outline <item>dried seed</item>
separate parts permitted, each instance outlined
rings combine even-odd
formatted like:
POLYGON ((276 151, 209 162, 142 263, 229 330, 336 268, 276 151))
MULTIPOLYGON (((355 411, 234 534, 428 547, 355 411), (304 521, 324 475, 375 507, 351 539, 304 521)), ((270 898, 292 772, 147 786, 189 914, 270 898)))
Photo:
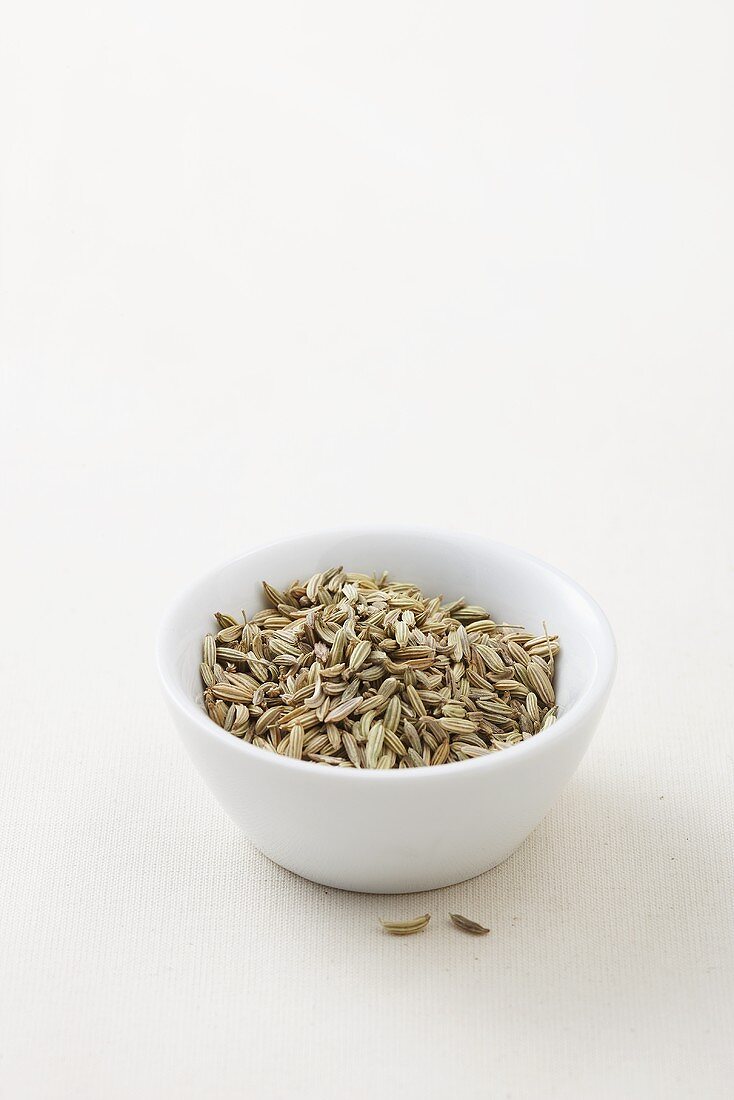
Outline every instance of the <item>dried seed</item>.
POLYGON ((403 729, 405 737, 409 745, 415 752, 420 753, 422 750, 422 741, 414 725, 405 719, 403 723, 403 729))
POLYGON ((229 627, 237 626, 237 620, 231 616, 217 611, 214 616, 221 629, 229 627))
POLYGON ((406 688, 405 694, 408 702, 417 715, 426 715, 427 713, 425 705, 419 693, 414 686, 411 685, 406 688))
POLYGON ((458 741, 451 744, 451 748, 453 752, 461 753, 463 758, 470 759, 486 755, 491 751, 486 746, 464 741, 458 741))
POLYGON ((326 723, 325 728, 330 745, 333 750, 337 750, 341 747, 342 737, 340 731, 337 726, 331 723, 326 723))
MULTIPOLYGON (((485 608, 477 606, 465 606, 456 608, 453 617, 463 623, 471 623, 477 619, 487 619, 487 612, 485 608)), ((463 603, 462 600, 457 602, 463 603)))
POLYGON ((247 655, 240 650, 229 647, 223 647, 219 646, 217 650, 217 659, 219 663, 228 663, 241 664, 246 661, 247 655))
POLYGON ((487 935, 491 930, 470 919, 457 914, 449 914, 451 920, 454 925, 464 931, 477 935, 487 935))
POLYGON ((278 724, 281 718, 285 717, 286 708, 280 706, 276 706, 265 710, 257 719, 254 732, 258 735, 262 735, 267 730, 278 724))
POLYGON ((389 730, 385 730, 383 723, 384 743, 385 747, 399 757, 403 756, 406 752, 406 749, 402 742, 395 732, 389 730))
POLYGON ((430 921, 430 914, 426 914, 420 917, 405 921, 387 921, 380 917, 380 922, 384 930, 391 935, 410 935, 424 930, 430 921))
POLYGON ((394 695, 390 700, 385 713, 384 722, 384 726, 385 730, 391 733, 395 733, 399 725, 401 716, 401 703, 398 696, 394 695))
POLYGON ((358 671, 367 659, 371 651, 372 645, 370 641, 365 640, 357 643, 351 654, 348 667, 353 671, 358 671))
POLYGON ((211 688, 212 693, 217 699, 238 702, 242 702, 246 703, 250 701, 250 693, 245 689, 237 685, 221 682, 214 684, 211 688))
POLYGON ((526 672, 532 686, 536 693, 548 707, 553 705, 555 701, 555 697, 552 685, 544 670, 536 663, 536 658, 533 658, 527 667, 526 672))
POLYGON ((362 696, 359 695, 340 703, 327 713, 326 722, 335 723, 346 717, 356 710, 362 701, 362 696))
POLYGON ((249 725, 250 717, 248 707, 243 704, 235 704, 235 716, 232 728, 232 732, 237 733, 244 733, 249 725))
POLYGON ((348 758, 353 765, 358 768, 362 766, 358 747, 353 735, 349 732, 345 732, 342 736, 342 742, 348 758))
POLYGON ((433 753, 430 762, 432 766, 443 764, 448 760, 450 749, 450 744, 447 739, 439 744, 433 753))
POLYGON ((440 728, 448 733, 461 735, 474 732, 477 728, 476 723, 467 719, 441 717, 438 721, 440 728))
POLYGON ((556 722, 557 716, 554 710, 549 710, 543 719, 541 725, 541 729, 547 729, 556 722))
POLYGON ((203 647, 203 664, 212 668, 216 662, 216 644, 214 638, 210 633, 204 636, 203 647))
POLYGON ((244 629, 244 623, 239 623, 219 631, 215 640, 217 644, 224 645, 228 645, 240 641, 242 633, 244 629))
POLYGON ((276 607, 280 605, 297 606, 295 601, 292 596, 282 593, 263 580, 262 586, 269 601, 276 607))
POLYGON ((392 697, 399 687, 399 681, 393 676, 388 676, 383 682, 378 693, 381 697, 386 700, 392 697))
POLYGON ((530 658, 526 650, 514 640, 509 640, 507 643, 508 650, 514 661, 518 662, 523 665, 528 665, 530 658))
POLYGON ((371 728, 368 736, 365 756, 366 758, 366 764, 368 768, 376 768, 382 752, 384 737, 384 731, 383 724, 378 722, 371 728))
POLYGON ((340 628, 335 635, 328 660, 328 666, 333 667, 341 662, 347 638, 346 632, 344 628, 340 628))
MULTIPOLYGON (((517 680, 509 679, 507 680, 497 680, 494 686, 498 692, 507 692, 513 695, 523 697, 527 695, 529 691, 528 686, 517 680)), ((519 673, 522 670, 518 669, 519 673)))
POLYGON ((292 758, 297 759, 301 759, 303 751, 304 737, 304 729, 302 725, 297 724, 293 726, 290 735, 288 749, 288 755, 292 758))

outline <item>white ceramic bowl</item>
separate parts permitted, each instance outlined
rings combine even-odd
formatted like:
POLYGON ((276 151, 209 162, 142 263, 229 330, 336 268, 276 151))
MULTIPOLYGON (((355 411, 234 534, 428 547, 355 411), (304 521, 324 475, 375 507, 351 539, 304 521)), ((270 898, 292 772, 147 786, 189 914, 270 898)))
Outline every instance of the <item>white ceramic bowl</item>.
POLYGON ((608 622, 597 604, 573 580, 528 554, 482 538, 425 529, 369 528, 323 532, 252 550, 201 579, 176 601, 161 627, 158 648, 159 669, 171 713, 190 756, 226 812, 262 852, 282 866, 325 885, 368 892, 408 892, 446 886, 470 878, 498 864, 513 852, 553 805, 587 749, 608 697, 616 667, 615 643, 608 622), (562 651, 556 667, 556 693, 561 715, 555 725, 525 742, 479 759, 430 768, 383 771, 331 768, 270 754, 219 729, 200 708, 199 667, 202 637, 211 627, 214 610, 251 612, 262 606, 261 579, 282 587, 336 564, 365 573, 388 571, 395 578, 416 582, 426 592, 486 606, 497 620, 519 623, 541 634, 543 618, 560 637, 562 651))

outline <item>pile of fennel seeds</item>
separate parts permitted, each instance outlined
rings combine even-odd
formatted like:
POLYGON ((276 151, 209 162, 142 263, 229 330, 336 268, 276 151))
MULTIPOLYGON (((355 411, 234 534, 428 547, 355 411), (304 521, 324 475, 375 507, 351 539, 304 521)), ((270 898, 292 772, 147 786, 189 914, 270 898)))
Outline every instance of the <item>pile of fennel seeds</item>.
POLYGON ((462 599, 443 604, 441 596, 426 598, 416 584, 392 582, 387 578, 347 572, 339 565, 280 591, 264 581, 263 588, 270 606, 241 621, 217 611, 218 633, 204 637, 201 671, 206 712, 220 727, 266 751, 332 766, 386 769, 431 766, 467 760, 500 750, 537 734, 555 721, 554 660, 559 651, 557 635, 536 635, 519 626, 495 623, 483 607, 466 605, 462 599))

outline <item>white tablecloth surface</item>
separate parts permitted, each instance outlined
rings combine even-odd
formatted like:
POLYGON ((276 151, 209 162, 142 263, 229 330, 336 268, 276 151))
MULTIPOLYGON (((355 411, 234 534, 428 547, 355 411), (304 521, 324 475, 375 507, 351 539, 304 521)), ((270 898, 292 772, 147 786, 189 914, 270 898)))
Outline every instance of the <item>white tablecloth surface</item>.
POLYGON ((734 988, 732 913, 732 286, 731 8, 720 4, 386 4, 88 4, 29 2, 3 14, 0 307, 2 322, 2 733, 0 737, 0 1092, 11 1098, 485 1098, 720 1098, 731 1095, 734 988), (557 807, 508 863, 467 884, 412 898, 358 896, 306 883, 262 858, 221 812, 178 745, 160 697, 153 662, 154 633, 166 602, 195 575, 257 542, 330 524, 398 520, 474 530, 526 548, 569 572, 596 596, 614 624, 620 648, 619 678, 594 746, 557 807), (380 933, 377 917, 428 911, 434 916, 427 934, 397 941, 380 933), (492 935, 475 941, 447 925, 450 909, 487 922, 492 935))

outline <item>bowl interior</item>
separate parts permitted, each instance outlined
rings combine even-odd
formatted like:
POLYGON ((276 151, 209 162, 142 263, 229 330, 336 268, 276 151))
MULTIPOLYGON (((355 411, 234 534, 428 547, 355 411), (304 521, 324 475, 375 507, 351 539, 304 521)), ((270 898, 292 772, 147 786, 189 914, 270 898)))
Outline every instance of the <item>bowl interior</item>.
POLYGON ((213 629, 215 610, 238 615, 243 608, 249 615, 263 606, 262 579, 282 588, 295 579, 305 580, 313 573, 341 563, 349 571, 369 573, 388 571, 392 578, 417 583, 428 597, 441 594, 449 601, 463 596, 469 603, 485 606, 495 620, 518 624, 542 635, 544 619, 550 632, 560 636, 561 654, 556 663, 556 695, 561 718, 582 701, 593 702, 607 690, 614 671, 615 649, 611 631, 601 610, 577 584, 554 568, 518 550, 482 539, 450 533, 393 529, 331 532, 294 539, 251 551, 201 579, 178 600, 164 622, 159 641, 159 665, 168 690, 187 711, 198 710, 202 691, 198 672, 203 634, 213 629))

